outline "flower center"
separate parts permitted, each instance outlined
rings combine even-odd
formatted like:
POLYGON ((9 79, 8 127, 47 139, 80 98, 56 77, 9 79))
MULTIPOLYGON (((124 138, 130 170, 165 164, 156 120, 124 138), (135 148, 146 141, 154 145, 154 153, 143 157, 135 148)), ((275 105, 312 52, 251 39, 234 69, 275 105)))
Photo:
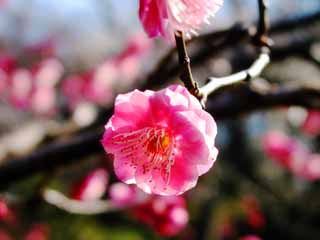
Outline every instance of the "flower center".
MULTIPOLYGON (((144 175, 145 174, 151 171, 159 171, 163 179, 167 184, 169 181, 171 168, 174 163, 174 156, 175 140, 167 129, 163 127, 148 127, 130 132, 122 133, 115 135, 112 139, 112 143, 119 146, 116 154, 120 157, 125 160, 126 164, 128 164, 135 169, 140 166, 144 175)), ((149 182, 152 182, 152 176, 149 180, 149 182)))

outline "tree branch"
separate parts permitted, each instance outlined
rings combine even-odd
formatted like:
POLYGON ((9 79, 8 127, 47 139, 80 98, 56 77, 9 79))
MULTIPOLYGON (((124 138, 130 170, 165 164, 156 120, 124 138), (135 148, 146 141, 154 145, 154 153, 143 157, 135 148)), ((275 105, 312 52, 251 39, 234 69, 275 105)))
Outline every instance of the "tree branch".
POLYGON ((201 99, 202 95, 199 95, 199 90, 197 82, 193 79, 190 63, 190 59, 187 52, 185 40, 184 33, 180 31, 176 31, 175 34, 176 45, 178 53, 180 66, 180 77, 185 86, 191 94, 198 98, 199 99, 201 99))
POLYGON ((269 27, 269 20, 267 12, 267 0, 258 0, 259 12, 259 19, 257 28, 257 32, 253 38, 253 42, 260 47, 260 53, 258 57, 251 66, 247 69, 237 73, 221 78, 210 77, 208 83, 199 89, 202 95, 201 103, 204 107, 206 100, 209 95, 218 89, 225 86, 253 79, 259 76, 267 65, 270 63, 270 46, 272 41, 268 38, 267 34, 269 27))
POLYGON ((247 80, 253 79, 259 76, 261 73, 270 62, 269 50, 266 48, 262 48, 262 51, 259 56, 257 60, 255 60, 253 64, 247 69, 231 75, 224 77, 219 78, 211 77, 208 79, 210 80, 207 84, 200 88, 200 92, 204 95, 202 96, 208 96, 219 88, 237 83, 247 80))
MULTIPOLYGON (((80 157, 85 157, 94 153, 99 153, 103 154, 103 150, 99 141, 102 138, 103 128, 91 133, 83 133, 68 140, 63 142, 49 144, 36 151, 32 154, 28 156, 12 159, 0 167, 0 188, 6 188, 12 183, 37 173, 45 171, 49 171, 60 166, 64 166, 73 162, 78 161, 80 157)), ((278 107, 295 105, 310 108, 320 109, 320 89, 301 88, 291 89, 277 89, 265 94, 259 93, 252 90, 249 87, 245 86, 236 92, 230 93, 225 93, 221 95, 215 96, 208 101, 207 110, 210 113, 218 120, 226 118, 233 118, 246 113, 259 110, 263 110, 278 107), (230 99, 227 101, 224 99, 230 99)))

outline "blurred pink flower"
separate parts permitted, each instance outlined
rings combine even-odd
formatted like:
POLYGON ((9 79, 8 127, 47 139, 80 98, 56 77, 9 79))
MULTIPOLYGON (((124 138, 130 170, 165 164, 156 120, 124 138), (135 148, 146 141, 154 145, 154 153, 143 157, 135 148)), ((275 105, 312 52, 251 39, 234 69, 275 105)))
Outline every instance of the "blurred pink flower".
POLYGON ((260 229, 264 227, 266 223, 265 217, 264 216, 262 212, 259 204, 256 198, 253 196, 247 195, 249 196, 245 196, 241 201, 241 204, 244 211, 246 215, 248 224, 253 228, 256 229, 260 229))
POLYGON ((86 81, 82 76, 78 75, 71 75, 62 81, 62 86, 61 90, 67 102, 70 109, 74 109, 80 102, 84 101, 84 95, 83 93, 86 85, 86 81))
POLYGON ((101 198, 105 193, 107 189, 109 180, 109 176, 108 172, 104 169, 103 168, 99 168, 92 171, 80 182, 73 187, 72 192, 72 198, 79 200, 86 200, 84 201, 95 200, 101 198))
MULTIPOLYGON (((9 234, 7 231, 0 229, 0 240, 13 240, 13 239, 9 234)), ((0 1, 0 7, 1 5, 1 0, 0 1)))
POLYGON ((17 61, 13 56, 6 54, 1 54, 0 57, 0 70, 2 70, 6 73, 9 74, 13 72, 16 69, 17 65, 17 61))
POLYGON ((10 211, 5 200, 1 199, 0 200, 0 220, 6 219, 8 216, 10 212, 10 211))
POLYGON ((311 181, 318 180, 320 179, 320 154, 311 154, 308 160, 303 166, 303 168, 301 172, 300 173, 303 177, 311 181))
POLYGON ((214 15, 219 10, 223 3, 223 0, 149 0, 140 0, 139 16, 145 30, 150 37, 162 36, 171 39, 175 30, 183 31, 188 34, 193 33, 200 28, 203 23, 209 23, 209 17, 214 15))
POLYGON ((51 87, 38 87, 33 91, 30 102, 31 110, 36 114, 46 116, 52 116, 56 111, 57 104, 56 97, 56 92, 55 88, 51 87))
POLYGON ((291 138, 280 132, 269 132, 264 136, 262 140, 263 148, 267 155, 277 162, 283 167, 287 169, 296 175, 304 178, 311 181, 320 179, 320 154, 312 154, 310 150, 305 147, 302 143, 298 142, 298 140, 291 138))
POLYGON ((129 185, 119 182, 112 184, 110 187, 109 193, 110 199, 113 204, 117 206, 126 206, 136 204, 138 201, 138 189, 132 185, 129 185))
POLYGON ((22 109, 26 109, 30 106, 30 102, 31 96, 33 89, 33 78, 32 74, 28 69, 24 69, 20 68, 20 69, 15 70, 12 74, 8 88, 9 88, 10 101, 12 105, 18 108, 22 109))
POLYGON ((48 225, 44 224, 35 224, 29 229, 24 238, 24 240, 49 240, 50 234, 50 229, 48 225))
POLYGON ((248 235, 241 237, 240 240, 263 240, 261 238, 255 235, 248 235))
POLYGON ((118 70, 115 66, 112 61, 106 61, 106 62, 98 66, 92 74, 92 75, 88 77, 88 81, 86 81, 84 89, 84 96, 86 100, 102 105, 105 105, 109 103, 113 100, 114 92, 114 86, 116 79, 117 81, 118 70))
POLYGON ((4 94, 7 89, 9 78, 8 74, 4 71, 1 68, 0 71, 0 96, 3 92, 4 94))
POLYGON ((295 154, 300 155, 297 153, 303 152, 307 152, 307 149, 306 149, 294 139, 289 137, 283 133, 281 132, 275 131, 271 131, 264 135, 264 136, 262 140, 262 145, 264 150, 267 155, 277 161, 281 166, 289 168, 291 165, 295 154))
POLYGON ((53 58, 47 58, 43 60, 35 67, 34 74, 34 78, 37 86, 42 87, 53 87, 58 83, 64 72, 64 67, 60 61, 56 58, 51 57, 53 58))
POLYGON ((302 127, 302 130, 306 133, 310 135, 319 135, 320 133, 320 111, 309 111, 306 119, 302 127))
POLYGON ((136 218, 143 223, 149 225, 153 229, 159 234, 163 236, 172 236, 176 235, 182 231, 186 226, 190 217, 186 208, 186 203, 184 198, 180 196, 169 197, 159 196, 153 196, 149 201, 134 208, 133 213, 136 218))
POLYGON ((146 192, 164 195, 178 195, 190 189, 196 185, 199 176, 207 172, 212 166, 216 159, 218 152, 215 146, 215 137, 217 133, 216 124, 212 116, 203 110, 198 100, 188 92, 186 88, 179 85, 173 85, 157 92, 147 90, 143 92, 136 90, 126 94, 121 94, 116 97, 114 114, 106 125, 102 143, 107 153, 113 154, 115 172, 119 179, 128 184, 135 184, 146 192))

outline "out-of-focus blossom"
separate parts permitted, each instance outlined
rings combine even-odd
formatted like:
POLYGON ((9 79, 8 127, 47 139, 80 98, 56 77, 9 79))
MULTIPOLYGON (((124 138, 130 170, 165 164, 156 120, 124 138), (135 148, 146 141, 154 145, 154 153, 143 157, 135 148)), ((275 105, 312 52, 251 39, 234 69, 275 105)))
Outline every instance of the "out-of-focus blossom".
POLYGON ((261 238, 255 235, 247 235, 242 237, 238 240, 263 240, 261 238))
POLYGON ((186 206, 185 199, 180 196, 169 197, 159 196, 153 196, 149 201, 145 203, 140 205, 133 210, 135 217, 142 222, 148 225, 153 229, 159 234, 163 236, 172 236, 176 235, 182 231, 186 226, 189 219, 189 215, 186 206))
POLYGON ((6 91, 8 84, 9 79, 9 75, 4 71, 1 68, 0 70, 0 95, 6 91))
POLYGON ((42 224, 35 224, 29 229, 24 238, 24 240, 49 240, 50 234, 50 230, 48 225, 42 224))
POLYGON ((10 209, 9 211, 9 209, 7 205, 6 201, 5 201, 1 199, 0 200, 0 220, 6 219, 8 217, 10 209))
POLYGON ((217 133, 216 124, 212 116, 203 110, 198 100, 183 87, 179 85, 173 85, 157 92, 147 90, 143 92, 136 90, 126 94, 118 95, 115 102, 115 112, 105 127, 105 131, 102 142, 106 152, 113 155, 115 172, 119 179, 128 184, 135 184, 146 192, 164 195, 178 195, 188 190, 196 185, 199 176, 207 172, 212 166, 216 159, 218 152, 215 146, 215 137, 217 133))
POLYGON ((119 206, 131 205, 136 203, 137 201, 137 187, 136 189, 133 185, 129 185, 119 182, 111 185, 110 188, 109 193, 110 199, 114 205, 119 206))
MULTIPOLYGON (((0 229, 0 240, 13 240, 13 239, 9 234, 7 231, 0 229)), ((1 0, 0 1, 0 7, 1 5, 1 0)))
POLYGON ((35 114, 44 115, 49 115, 47 116, 53 115, 56 111, 57 102, 56 101, 56 92, 54 88, 50 87, 39 87, 34 90, 30 101, 31 101, 30 105, 32 110, 35 114))
POLYGON ((302 126, 302 130, 306 133, 310 135, 319 135, 320 133, 320 111, 309 111, 306 119, 303 125, 302 126))
POLYGON ((118 183, 115 183, 110 186, 109 195, 111 202, 116 206, 124 206, 124 207, 137 205, 146 202, 150 197, 150 195, 148 195, 143 192, 139 189, 137 188, 133 185, 128 185, 120 182, 116 182, 118 183))
POLYGON ((320 179, 320 169, 319 164, 320 160, 318 154, 312 154, 303 144, 298 142, 298 140, 291 138, 280 132, 269 132, 264 136, 262 141, 264 150, 266 154, 278 163, 283 167, 286 168, 294 174, 301 177, 311 181, 315 180, 320 179))
POLYGON ((242 199, 241 204, 247 218, 247 221, 250 226, 255 229, 260 229, 264 227, 266 222, 265 218, 261 210, 258 202, 257 199, 252 196, 247 196, 242 199))
POLYGON ((137 34, 132 36, 129 41, 126 48, 117 56, 114 57, 114 62, 119 74, 118 82, 125 87, 132 85, 133 81, 137 79, 142 66, 142 60, 150 51, 152 47, 152 42, 142 34, 137 34))
POLYGON ((73 187, 72 192, 72 196, 74 199, 87 201, 94 200, 101 198, 105 193, 107 189, 108 186, 109 176, 108 172, 104 169, 103 168, 99 168, 92 171, 79 183, 73 187))
POLYGON ((33 88, 33 79, 32 75, 30 71, 26 69, 17 69, 12 73, 11 80, 9 86, 10 102, 16 107, 22 109, 27 109, 30 105, 30 101, 33 88))
POLYGON ((77 105, 86 102, 94 103, 100 105, 105 106, 112 103, 117 92, 120 92, 130 87, 138 78, 142 65, 142 58, 148 53, 152 46, 150 40, 140 34, 137 34, 130 39, 126 48, 119 53, 113 56, 108 58, 94 69, 91 70, 84 74, 76 76, 71 76, 65 79, 62 83, 62 91, 71 109, 75 109, 77 105))
POLYGON ((202 23, 209 23, 209 17, 213 16, 219 10, 223 3, 223 0, 196 0, 198 1, 190 0, 140 0, 139 16, 145 30, 150 37, 162 36, 171 39, 173 35, 173 31, 177 30, 186 32, 187 34, 194 33, 201 28, 202 23))
POLYGON ((34 75, 34 82, 35 80, 37 86, 40 87, 54 87, 59 81, 61 77, 64 72, 64 68, 62 64, 58 59, 54 58, 48 58, 40 62, 40 63, 36 68, 34 75))
POLYGON ((275 160, 281 165, 288 168, 292 165, 292 160, 295 156, 299 156, 303 154, 301 153, 307 153, 307 149, 296 141, 295 139, 289 137, 283 133, 281 132, 275 131, 271 131, 264 135, 264 136, 262 140, 262 145, 264 150, 267 155, 275 160))
POLYGON ((42 41, 36 42, 30 45, 25 46, 24 48, 27 54, 28 55, 32 55, 46 57, 50 57, 56 55, 56 40, 53 38, 47 38, 49 39, 45 39, 42 41))
MULTIPOLYGON (((0 199, 0 222, 4 223, 11 226, 15 226, 18 222, 17 215, 15 209, 11 207, 5 199, 0 199)), ((1 240, 1 237, 0 239, 1 240)))
POLYGON ((112 62, 108 61, 98 66, 94 73, 93 73, 91 78, 87 81, 86 80, 86 84, 84 88, 84 97, 89 101, 97 103, 101 105, 105 105, 109 103, 113 100, 114 93, 114 89, 113 89, 115 82, 117 79, 117 72, 118 70, 112 62))
POLYGON ((320 154, 310 154, 310 156, 303 166, 302 172, 301 170, 300 172, 301 176, 311 181, 318 180, 320 179, 320 154))
POLYGON ((2 70, 6 73, 9 74, 13 72, 17 66, 17 62, 15 58, 13 56, 6 54, 1 54, 0 57, 0 70, 2 70))
POLYGON ((217 228, 217 233, 219 237, 219 239, 227 239, 232 238, 235 234, 236 236, 236 231, 235 227, 233 223, 230 219, 228 219, 218 225, 217 228))
POLYGON ((83 94, 86 83, 85 85, 86 80, 82 77, 83 76, 78 75, 72 75, 63 80, 62 85, 62 92, 70 108, 73 109, 80 103, 84 100, 83 94))

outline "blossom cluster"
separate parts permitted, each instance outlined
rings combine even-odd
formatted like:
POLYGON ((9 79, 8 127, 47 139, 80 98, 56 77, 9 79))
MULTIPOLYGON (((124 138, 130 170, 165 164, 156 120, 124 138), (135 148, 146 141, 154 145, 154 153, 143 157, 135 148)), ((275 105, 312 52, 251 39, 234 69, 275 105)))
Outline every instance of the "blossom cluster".
POLYGON ((288 136, 281 132, 275 131, 269 131, 263 138, 263 148, 266 154, 275 161, 281 166, 287 169, 294 174, 308 180, 312 181, 320 179, 320 154, 313 153, 304 145, 296 139, 288 136))
POLYGON ((167 197, 146 194, 134 186, 125 184, 120 182, 115 182, 109 185, 109 181, 108 172, 103 168, 98 168, 91 171, 79 182, 73 185, 72 184, 71 195, 72 198, 80 201, 90 201, 103 198, 106 201, 110 201, 114 208, 118 210, 127 210, 132 217, 140 222, 145 224, 162 236, 173 236, 181 232, 186 226, 188 222, 188 213, 185 199, 181 196, 167 197), (107 200, 103 197, 107 196, 107 200))
MULTIPOLYGON (((35 114, 43 116, 52 116, 56 114, 61 106, 61 104, 58 99, 62 97, 66 102, 70 110, 74 110, 81 103, 88 102, 104 106, 111 104, 116 93, 130 87, 138 77, 142 64, 142 60, 150 50, 152 46, 150 42, 140 34, 137 34, 128 41, 127 47, 114 56, 108 58, 96 67, 83 73, 70 75, 66 75, 66 70, 61 61, 55 55, 52 51, 46 52, 45 57, 28 68, 21 66, 13 56, 6 54, 0 54, 0 97, 8 102, 13 106, 19 109, 32 111, 35 114)), ((25 52, 35 52, 39 55, 49 47, 40 45, 38 48, 26 49, 25 52)))
POLYGON ((39 222, 31 222, 26 226, 22 218, 22 214, 19 213, 18 208, 2 197, 0 200, 0 240, 12 240, 16 239, 16 237, 21 235, 21 239, 28 240, 49 240, 50 234, 50 228, 47 224, 39 222))
POLYGON ((6 55, 2 55, 0 58, 0 92, 1 96, 8 100, 14 107, 25 110, 29 109, 35 113, 41 115, 51 115, 55 113, 56 109, 56 86, 64 71, 64 67, 58 59, 53 57, 45 59, 39 63, 33 66, 31 70, 29 69, 17 66, 17 62, 12 56, 6 55))

